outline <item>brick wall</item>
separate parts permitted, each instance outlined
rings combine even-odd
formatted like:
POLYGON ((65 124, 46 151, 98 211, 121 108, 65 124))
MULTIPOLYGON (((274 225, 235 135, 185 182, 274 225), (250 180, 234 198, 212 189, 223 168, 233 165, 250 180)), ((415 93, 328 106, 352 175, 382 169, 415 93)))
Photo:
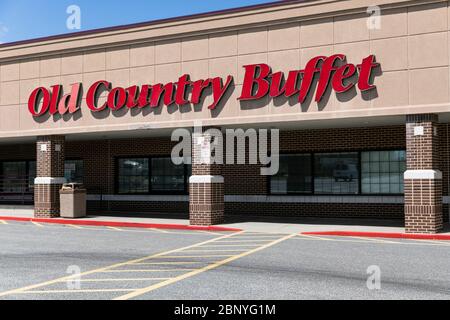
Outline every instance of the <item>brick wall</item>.
POLYGON ((352 218, 375 219, 403 219, 403 205, 395 204, 356 204, 334 203, 235 203, 225 202, 225 211, 228 215, 233 214, 237 215, 266 216, 274 217, 278 216, 289 217, 309 217, 332 218, 352 218))
MULTIPOLYGON (((66 146, 66 158, 78 158, 84 160, 85 184, 91 194, 110 194, 114 192, 115 157, 124 156, 139 156, 148 155, 158 156, 169 155, 175 142, 171 142, 169 138, 139 138, 137 139, 101 140, 93 141, 67 141, 66 146)), ((322 129, 280 132, 280 152, 319 152, 394 149, 406 149, 405 125, 394 126, 361 128, 322 129)), ((225 203, 225 214, 248 214, 302 216, 368 217, 403 218, 403 205, 387 204, 352 204, 280 203, 225 203)), ((268 186, 268 178, 260 175, 260 165, 236 165, 225 165, 221 170, 225 180, 224 195, 266 195, 268 186)), ((102 206, 117 211, 138 211, 183 213, 187 215, 189 208, 187 202, 131 202, 115 201, 102 206)), ((439 128, 441 156, 439 166, 443 172, 444 177, 443 194, 448 195, 448 171, 449 147, 447 143, 447 124, 440 124, 439 128)), ((2 146, 1 159, 33 159, 35 155, 35 144, 30 144, 2 146)), ((90 202, 89 207, 95 210, 100 206, 95 202, 90 202)), ((448 210, 446 205, 444 210, 448 210)))

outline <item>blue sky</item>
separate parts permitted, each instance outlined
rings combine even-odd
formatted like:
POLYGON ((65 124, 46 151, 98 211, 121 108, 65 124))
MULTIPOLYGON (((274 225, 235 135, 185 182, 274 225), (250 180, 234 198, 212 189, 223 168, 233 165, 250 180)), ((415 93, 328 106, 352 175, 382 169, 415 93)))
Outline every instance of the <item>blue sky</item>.
POLYGON ((0 0, 0 43, 4 43, 53 35, 93 29, 105 27, 186 15, 263 3, 274 2, 275 0, 170 0, 163 1, 153 0, 45 0, 0 0), (67 8, 72 5, 77 5, 81 11, 81 30, 69 30, 65 24, 70 14, 66 13, 67 8))

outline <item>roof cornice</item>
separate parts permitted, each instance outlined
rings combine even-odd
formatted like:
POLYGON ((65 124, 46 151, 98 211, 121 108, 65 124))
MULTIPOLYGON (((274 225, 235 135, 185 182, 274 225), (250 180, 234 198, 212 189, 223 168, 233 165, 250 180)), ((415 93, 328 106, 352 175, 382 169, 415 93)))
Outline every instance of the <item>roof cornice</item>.
POLYGON ((0 62, 11 61, 19 59, 52 55, 69 52, 73 53, 81 51, 136 44, 147 42, 159 41, 240 30, 255 27, 262 27, 291 22, 318 19, 327 17, 358 13, 365 13, 368 6, 377 5, 383 8, 395 8, 435 2, 446 2, 446 0, 287 0, 257 5, 211 12, 134 24, 72 33, 22 41, 4 44, 0 45, 0 62))

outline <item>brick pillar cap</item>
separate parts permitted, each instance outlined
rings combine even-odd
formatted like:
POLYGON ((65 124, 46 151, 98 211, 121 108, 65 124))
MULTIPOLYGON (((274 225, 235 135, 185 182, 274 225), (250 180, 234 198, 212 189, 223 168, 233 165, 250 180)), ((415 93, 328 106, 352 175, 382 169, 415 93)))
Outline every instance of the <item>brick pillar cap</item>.
POLYGON ((224 179, 223 176, 217 175, 194 175, 190 177, 189 182, 192 183, 224 183, 224 179))
POLYGON ((442 172, 439 170, 406 170, 404 174, 404 179, 428 179, 432 180, 437 179, 442 179, 442 172))

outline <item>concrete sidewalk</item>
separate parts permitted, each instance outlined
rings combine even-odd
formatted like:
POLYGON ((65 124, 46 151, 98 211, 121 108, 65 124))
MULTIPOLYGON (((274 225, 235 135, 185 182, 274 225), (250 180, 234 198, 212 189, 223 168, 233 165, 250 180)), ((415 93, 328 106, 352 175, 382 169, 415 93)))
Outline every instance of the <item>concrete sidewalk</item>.
MULTIPOLYGON (((231 230, 237 229, 252 232, 275 233, 283 234, 298 233, 323 232, 334 232, 338 231, 345 232, 372 233, 387 233, 400 234, 405 232, 402 220, 348 219, 314 218, 293 218, 271 217, 245 216, 227 216, 225 223, 212 227, 218 229, 223 228, 231 230)), ((185 227, 189 227, 189 220, 183 215, 151 214, 133 214, 101 213, 103 214, 90 215, 85 218, 73 220, 68 220, 68 225, 72 221, 96 223, 133 224, 152 225, 163 228, 164 226, 185 227)), ((17 210, 5 212, 0 211, 0 217, 5 217, 29 219, 33 219, 33 214, 32 210, 17 210)), ((450 235, 450 226, 447 224, 442 235, 450 235)))
POLYGON ((404 227, 392 226, 370 226, 362 224, 357 225, 339 224, 331 224, 327 223, 323 224, 293 223, 262 222, 242 222, 238 223, 226 223, 221 225, 223 226, 241 229, 246 231, 270 233, 301 233, 308 232, 331 231, 347 231, 370 232, 381 232, 404 233, 404 227))

